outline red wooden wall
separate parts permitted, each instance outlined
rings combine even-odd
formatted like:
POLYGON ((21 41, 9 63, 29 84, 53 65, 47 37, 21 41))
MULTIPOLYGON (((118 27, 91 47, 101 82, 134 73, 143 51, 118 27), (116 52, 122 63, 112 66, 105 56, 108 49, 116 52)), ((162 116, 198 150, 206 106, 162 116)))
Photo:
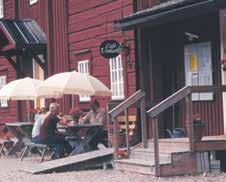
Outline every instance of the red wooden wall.
MULTIPOLYGON (((133 11, 133 0, 107 0, 101 0, 97 1, 89 0, 84 1, 82 0, 68 0, 68 12, 69 13, 68 28, 69 54, 70 61, 70 65, 69 66, 71 70, 77 70, 77 62, 83 60, 88 59, 91 64, 89 68, 90 74, 96 77, 104 83, 110 88, 110 79, 109 60, 101 56, 99 52, 99 47, 101 43, 105 40, 110 39, 114 39, 121 43, 123 39, 130 39, 130 44, 131 52, 127 62, 124 57, 123 61, 125 73, 124 76, 125 80, 125 96, 130 95, 135 92, 136 88, 135 62, 134 59, 134 36, 133 31, 129 32, 122 33, 122 32, 113 28, 113 21, 119 19, 132 13, 133 11), (90 50, 81 54, 77 54, 77 52, 82 51, 87 49, 90 50)), ((80 105, 80 108, 87 107, 88 103, 79 103, 78 97, 74 97, 74 105, 80 105)), ((98 98, 103 106, 105 106, 106 102, 109 98, 98 98)))
MULTIPOLYGON (((114 39, 120 42, 124 39, 129 39, 131 51, 127 61, 123 60, 124 67, 125 87, 125 96, 131 95, 136 89, 136 83, 134 51, 134 38, 133 31, 124 33, 113 28, 113 21, 119 19, 132 13, 133 9, 133 0, 73 0, 38 0, 36 4, 30 5, 28 0, 22 0, 18 1, 18 8, 15 7, 15 0, 5 0, 5 18, 14 18, 16 10, 18 10, 18 18, 30 18, 35 20, 46 33, 48 43, 47 44, 48 72, 49 76, 56 73, 77 69, 77 61, 82 59, 81 55, 77 56, 74 52, 86 49, 92 50, 87 54, 82 56, 88 57, 91 60, 90 73, 105 83, 110 88, 110 83, 109 62, 100 56, 99 51, 99 47, 102 42, 107 39, 114 39)), ((6 109, 0 109, 0 118, 5 121, 16 120, 16 102, 10 102, 10 107, 6 109)), ((16 74, 12 67, 3 59, 0 60, 0 74, 7 71, 8 81, 16 79, 16 74)), ((61 106, 62 113, 68 113, 72 102, 70 95, 58 100, 61 106)), ((75 101, 74 104, 79 105, 84 108, 90 105, 87 103, 81 105, 78 101, 78 97, 75 97, 75 101)), ((101 103, 104 107, 109 98, 100 98, 101 103)), ((26 110, 24 106, 22 110, 26 110)))
MULTIPOLYGON (((16 102, 9 101, 8 104, 9 107, 5 108, 0 108, 0 122, 4 122, 15 121, 17 118, 17 114, 16 109, 17 107, 16 102)), ((6 75, 7 79, 7 82, 9 82, 15 79, 16 78, 16 74, 14 69, 8 62, 5 58, 1 57, 0 58, 0 76, 6 75)), ((4 17, 9 18, 13 18, 15 17, 14 8, 15 5, 13 0, 9 0, 7 1, 3 1, 5 2, 4 13, 4 17)))

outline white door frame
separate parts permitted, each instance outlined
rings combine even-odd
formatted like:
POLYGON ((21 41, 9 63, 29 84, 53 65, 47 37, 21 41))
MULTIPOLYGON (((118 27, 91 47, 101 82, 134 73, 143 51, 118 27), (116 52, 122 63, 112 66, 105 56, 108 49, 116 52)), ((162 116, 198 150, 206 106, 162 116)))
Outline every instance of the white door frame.
MULTIPOLYGON (((221 50, 221 61, 224 60, 226 60, 226 52, 224 52, 224 49, 226 49, 226 41, 224 46, 224 36, 226 36, 226 32, 223 31, 224 27, 226 30, 226 9, 223 9, 219 11, 220 13, 220 37, 221 41, 220 42, 221 46, 220 44, 221 50)), ((222 92, 223 106, 223 111, 224 127, 224 134, 226 134, 226 92, 222 92)), ((222 85, 226 85, 226 72, 221 69, 222 83, 222 85)))

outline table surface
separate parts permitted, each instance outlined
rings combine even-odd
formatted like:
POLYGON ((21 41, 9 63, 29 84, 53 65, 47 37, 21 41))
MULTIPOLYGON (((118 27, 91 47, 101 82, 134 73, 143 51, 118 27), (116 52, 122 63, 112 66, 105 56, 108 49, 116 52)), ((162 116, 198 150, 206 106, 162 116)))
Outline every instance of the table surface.
POLYGON ((11 122, 9 123, 5 123, 6 126, 13 126, 17 127, 26 126, 32 126, 35 124, 31 122, 11 122))
POLYGON ((69 125, 71 124, 67 125, 60 125, 60 124, 56 127, 59 129, 75 128, 77 129, 78 128, 92 128, 99 127, 103 127, 103 125, 101 124, 83 124, 69 125))

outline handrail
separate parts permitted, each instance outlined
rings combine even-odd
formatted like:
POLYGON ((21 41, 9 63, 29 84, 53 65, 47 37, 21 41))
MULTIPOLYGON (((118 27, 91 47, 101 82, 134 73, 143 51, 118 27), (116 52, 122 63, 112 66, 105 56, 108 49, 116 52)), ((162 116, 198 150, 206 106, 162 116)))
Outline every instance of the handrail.
POLYGON ((152 118, 154 130, 153 128, 154 134, 154 146, 155 162, 155 166, 156 176, 159 176, 160 174, 159 152, 159 147, 158 138, 159 140, 158 131, 158 120, 156 116, 165 110, 186 97, 187 107, 187 118, 189 122, 189 136, 190 150, 192 151, 196 150, 194 148, 194 140, 192 135, 193 131, 192 112, 193 114, 192 107, 192 103, 191 94, 194 93, 203 93, 220 91, 221 92, 226 92, 226 85, 221 85, 217 86, 186 86, 176 92, 147 111, 147 114, 152 118))
POLYGON ((218 86, 191 86, 191 92, 193 93, 197 93, 195 92, 199 93, 214 92, 218 91, 222 92, 226 92, 226 85, 222 85, 218 86))
POLYGON ((153 118, 158 115, 158 114, 162 112, 185 97, 191 93, 191 86, 186 86, 184 87, 173 94, 164 100, 159 103, 155 106, 148 110, 147 113, 151 118, 153 118))
POLYGON ((134 104, 145 96, 145 92, 141 90, 139 90, 133 94, 121 103, 107 113, 112 117, 115 117, 121 113, 122 112, 129 107, 134 104))
MULTIPOLYGON (((126 145, 128 154, 130 154, 130 150, 129 133, 128 111, 128 108, 135 104, 135 103, 140 105, 141 120, 142 136, 142 141, 144 148, 147 148, 147 133, 146 116, 146 112, 145 108, 146 108, 145 96, 145 92, 141 90, 139 90, 133 94, 121 103, 114 108, 108 112, 108 122, 109 124, 112 120, 114 124, 114 148, 115 154, 117 153, 118 149, 118 128, 117 130, 118 120, 115 118, 124 111, 124 112, 126 119, 126 145)), ((116 155, 115 157, 117 158, 118 156, 116 155)))
POLYGON ((147 111, 147 114, 152 118, 156 116, 179 101, 184 98, 191 93, 197 93, 195 92, 202 93, 219 91, 226 92, 226 85, 222 85, 220 86, 186 86, 176 92, 164 100, 159 103, 158 104, 147 111))

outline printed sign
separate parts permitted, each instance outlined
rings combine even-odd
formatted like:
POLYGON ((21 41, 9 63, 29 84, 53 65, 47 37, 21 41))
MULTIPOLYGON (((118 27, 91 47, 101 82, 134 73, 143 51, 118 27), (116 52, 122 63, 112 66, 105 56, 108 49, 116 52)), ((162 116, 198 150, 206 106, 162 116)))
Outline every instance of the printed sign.
POLYGON ((113 40, 107 40, 103 42, 100 46, 100 54, 104 57, 109 59, 110 58, 114 58, 118 56, 119 54, 120 45, 117 41, 113 40))
POLYGON ((193 72, 197 72, 198 68, 198 58, 196 54, 192 54, 190 60, 190 71, 193 72))

